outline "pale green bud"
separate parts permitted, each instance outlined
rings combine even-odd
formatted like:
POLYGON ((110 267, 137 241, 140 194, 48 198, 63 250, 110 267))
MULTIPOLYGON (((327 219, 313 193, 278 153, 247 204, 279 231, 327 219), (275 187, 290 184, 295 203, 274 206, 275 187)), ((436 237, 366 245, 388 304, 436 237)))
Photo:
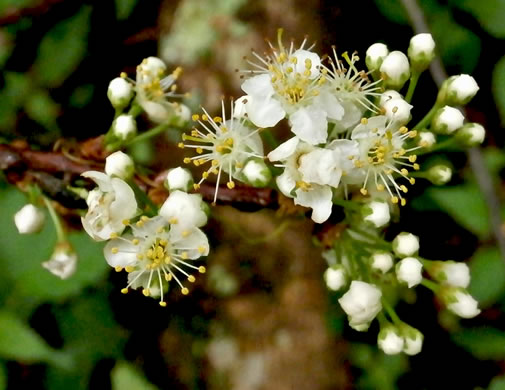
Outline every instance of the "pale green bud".
POLYGON ((244 182, 253 186, 254 187, 264 187, 268 185, 272 178, 271 172, 263 160, 259 158, 252 158, 247 161, 244 166, 240 173, 240 177, 244 182))
POLYGON ((408 50, 408 55, 412 68, 418 72, 421 72, 427 69, 435 56, 435 43, 430 33, 421 33, 423 34, 418 34, 411 38, 410 43, 408 50))

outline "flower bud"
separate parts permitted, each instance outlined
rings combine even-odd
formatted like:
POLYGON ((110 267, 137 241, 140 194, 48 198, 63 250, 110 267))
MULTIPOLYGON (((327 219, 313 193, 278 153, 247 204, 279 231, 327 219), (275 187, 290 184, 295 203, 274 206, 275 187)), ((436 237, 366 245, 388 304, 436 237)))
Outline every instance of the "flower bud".
POLYGON ((403 99, 403 96, 398 92, 394 90, 387 90, 381 94, 379 104, 380 107, 384 107, 385 103, 390 100, 395 99, 403 99))
POLYGON ((132 159, 126 154, 120 151, 116 151, 110 155, 106 158, 105 167, 105 171, 108 176, 113 177, 117 177, 124 180, 128 180, 133 176, 134 172, 134 163, 132 159))
POLYGON ((421 351, 424 337, 422 333, 418 330, 402 322, 400 329, 402 335, 404 339, 404 345, 403 352, 410 356, 418 354, 421 351))
POLYGON ((375 43, 368 48, 366 52, 366 65, 370 71, 378 70, 381 66, 384 60, 389 53, 389 51, 386 45, 381 43, 375 43))
POLYGON ((146 77, 150 77, 153 78, 162 76, 166 71, 167 68, 164 62, 158 57, 151 56, 146 58, 145 58, 139 66, 142 67, 142 70, 146 77))
POLYGON ((200 227, 206 224, 207 220, 207 215, 203 206, 204 203, 200 194, 188 194, 178 190, 172 192, 159 210, 159 215, 165 218, 172 225, 182 230, 186 230, 195 227, 200 227))
POLYGON ((168 170, 167 176, 164 183, 166 188, 171 192, 178 190, 182 191, 187 192, 193 187, 193 178, 191 172, 187 169, 180 167, 168 170))
POLYGON ((389 206, 386 202, 380 201, 372 201, 367 204, 363 206, 362 211, 363 219, 368 223, 377 228, 384 226, 390 221, 390 213, 389 206))
POLYGON ((385 354, 392 355, 397 354, 403 351, 404 347, 404 340, 400 333, 399 329, 393 325, 389 324, 382 327, 378 335, 378 339, 377 341, 379 348, 383 350, 385 354))
POLYGON ((259 158, 250 158, 245 164, 243 168, 240 173, 240 178, 246 183, 258 188, 264 187, 268 185, 272 178, 271 172, 263 160, 259 158))
POLYGON ((116 137, 123 141, 131 139, 136 135, 137 129, 136 121, 132 115, 123 114, 118 116, 114 121, 112 125, 113 127, 113 132, 116 137))
POLYGON ((396 236, 392 243, 394 253, 399 257, 408 257, 416 254, 419 249, 419 241, 418 237, 410 233, 402 232, 396 236))
POLYGON ((75 251, 69 242, 65 241, 56 244, 55 248, 51 257, 48 261, 42 263, 42 266, 48 270, 53 274, 61 278, 62 279, 66 279, 73 275, 76 269, 78 257, 75 251))
POLYGON ((20 234, 30 234, 38 232, 42 229, 45 219, 45 215, 43 211, 32 204, 25 204, 14 216, 14 221, 17 229, 20 234))
POLYGON ((412 66, 416 71, 421 72, 427 69, 435 56, 435 43, 430 33, 421 33, 423 34, 418 34, 411 38, 410 43, 408 50, 408 56, 410 60, 412 66))
POLYGON ((463 288, 448 286, 441 291, 441 297, 444 303, 450 311, 459 316, 463 318, 472 318, 476 316, 481 312, 478 308, 478 302, 463 288))
POLYGON ((479 89, 479 87, 472 76, 466 74, 462 74, 457 76, 453 76, 446 80, 445 80, 440 89, 437 99, 438 102, 442 104, 446 104, 455 106, 467 104, 475 95, 479 89))
POLYGON ((437 185, 444 185, 450 181, 452 176, 452 170, 449 166, 440 164, 441 165, 435 165, 426 171, 426 177, 432 184, 437 185))
POLYGON ((403 53, 399 51, 393 51, 386 56, 383 61, 382 65, 380 67, 380 71, 384 80, 385 86, 397 90, 401 89, 410 76, 410 67, 409 62, 407 56, 403 53))
POLYGON ((387 272, 392 268, 393 264, 393 257, 391 253, 387 252, 375 252, 371 257, 371 265, 372 269, 382 271, 380 272, 385 273, 387 272))
POLYGON ((430 261, 424 266, 430 276, 439 283, 450 285, 456 287, 467 288, 470 283, 470 272, 468 267, 465 263, 452 261, 430 261))
POLYGON ((411 118, 410 112, 413 106, 408 103, 402 98, 395 98, 389 100, 384 103, 383 107, 385 111, 385 115, 389 118, 393 120, 396 124, 403 125, 409 122, 411 118))
POLYGON ((426 131, 422 131, 418 133, 419 141, 419 145, 425 147, 429 148, 433 146, 436 142, 436 138, 434 134, 432 132, 426 131))
POLYGON ((449 106, 445 106, 437 111, 437 112, 432 120, 432 129, 435 133, 444 134, 450 134, 463 126, 464 121, 464 117, 462 113, 457 109, 449 106))
POLYGON ((350 326, 359 331, 363 331, 367 330, 371 322, 382 309, 381 299, 382 295, 382 291, 375 285, 360 281, 353 280, 351 284, 349 290, 338 300, 342 308, 349 318, 349 322, 350 326))
POLYGON ((419 284, 422 280, 422 269, 423 265, 417 258, 411 257, 407 257, 399 261, 396 266, 396 274, 399 281, 407 284, 409 288, 413 287, 419 284))
POLYGON ((335 291, 339 290, 346 285, 347 281, 347 276, 345 270, 342 266, 338 265, 333 266, 328 268, 327 269, 324 274, 324 278, 327 286, 329 290, 335 291))
POLYGON ((480 144, 484 141, 485 135, 485 130, 483 126, 477 123, 468 123, 458 130, 455 136, 456 140, 460 142, 464 146, 468 147, 472 147, 480 144))
POLYGON ((121 110, 127 107, 130 102, 132 98, 134 93, 132 84, 123 78, 117 77, 110 82, 108 88, 107 95, 113 107, 118 110, 121 110))

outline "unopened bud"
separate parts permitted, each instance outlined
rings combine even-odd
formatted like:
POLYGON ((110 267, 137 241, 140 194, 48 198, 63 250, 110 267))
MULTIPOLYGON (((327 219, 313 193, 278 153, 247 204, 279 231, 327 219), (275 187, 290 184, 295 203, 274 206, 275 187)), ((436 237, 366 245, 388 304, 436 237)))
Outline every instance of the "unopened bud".
POLYGON ((187 192, 193 187, 193 179, 192 175, 190 171, 182 167, 178 167, 173 169, 169 170, 165 181, 165 186, 170 192, 178 190, 182 191, 187 192))
POLYGON ((393 264, 393 256, 391 253, 387 252, 375 252, 371 257, 371 265, 372 269, 382 271, 380 272, 385 273, 387 272, 392 268, 393 264))
POLYGON ((114 176, 124 180, 128 180, 133 176, 134 172, 134 163, 132 159, 126 154, 120 151, 118 151, 113 153, 106 158, 105 167, 105 173, 110 176, 114 176))
POLYGON ((369 70, 372 71, 380 69, 381 66, 384 60, 389 53, 389 51, 386 45, 381 43, 375 43, 370 46, 367 50, 366 55, 366 64, 369 70))
POLYGON ((457 109, 453 107, 449 106, 445 106, 437 111, 432 121, 432 129, 435 133, 444 134, 451 134, 463 126, 464 121, 464 117, 462 113, 457 109))
POLYGON ((427 131, 423 131, 418 133, 419 141, 419 145, 425 147, 429 148, 433 146, 436 142, 436 138, 434 134, 431 132, 427 131))
POLYGON ((399 51, 393 51, 387 55, 380 67, 380 71, 384 79, 385 86, 397 90, 401 89, 410 76, 410 67, 409 62, 407 56, 403 53, 399 51))
POLYGON ((389 324, 382 326, 378 335, 378 339, 377 341, 379 348, 383 350, 385 354, 392 355, 397 354, 403 351, 404 347, 404 340, 400 332, 400 330, 393 325, 389 324))
POLYGON ((386 116, 394 121, 398 125, 402 125, 406 124, 410 121, 411 117, 410 112, 413 106, 408 103, 402 98, 395 98, 385 102, 383 106, 386 116))
POLYGON ((405 232, 402 232, 396 236, 392 243, 394 253, 399 257, 408 257, 416 254, 419 249, 419 238, 413 234, 405 232))
POLYGON ((451 77, 444 82, 441 87, 437 99, 440 104, 446 104, 455 106, 467 104, 475 95, 479 89, 479 87, 475 80, 472 76, 465 74, 451 77))
POLYGON ((432 184, 437 185, 444 185, 450 181, 452 177, 452 170, 448 165, 438 164, 440 165, 435 165, 430 168, 426 171, 426 177, 432 184))
POLYGON ((426 261, 425 268, 429 275, 437 282, 457 287, 467 288, 470 283, 470 272, 468 267, 465 263, 452 261, 426 261))
POLYGON ((430 33, 421 33, 423 34, 418 34, 411 38, 410 43, 408 50, 408 55, 410 62, 412 66, 417 72, 421 72, 427 69, 435 56, 435 43, 430 33))
POLYGON ((380 99, 379 103, 380 107, 384 107, 385 103, 393 99, 403 99, 403 97, 400 93, 395 90, 387 90, 380 95, 380 99))
POLYGON ((449 310, 455 314, 463 318, 472 318, 476 316, 481 312, 478 308, 478 302, 463 288, 448 286, 441 289, 440 293, 440 297, 449 310))
POLYGON ((326 269, 324 274, 324 278, 327 286, 330 290, 334 291, 338 291, 347 284, 347 276, 344 268, 340 265, 335 265, 326 269))
POLYGON ((240 174, 241 179, 248 184, 252 185, 254 187, 264 187, 268 185, 272 178, 272 175, 269 169, 263 160, 258 158, 252 158, 247 161, 244 166, 240 174))
POLYGON ((368 223, 377 228, 382 227, 389 223, 390 219, 390 213, 389 206, 386 202, 382 201, 372 201, 362 207, 362 213, 364 221, 368 223))
POLYGON ((114 121, 112 127, 113 125, 113 132, 116 137, 123 141, 131 139, 136 135, 137 131, 137 127, 135 119, 132 115, 123 114, 118 116, 114 121))
POLYGON ((398 262, 396 266, 396 274, 398 281, 406 283, 409 288, 413 287, 419 284, 422 280, 422 269, 423 265, 417 258, 411 257, 406 257, 398 262))
POLYGON ((468 147, 472 147, 480 144, 484 141, 485 135, 485 130, 483 126, 477 123, 468 123, 458 130, 455 137, 458 142, 464 146, 468 147))
POLYGON ((123 78, 117 77, 110 82, 108 88, 107 95, 112 105, 116 109, 121 110, 127 107, 130 102, 132 98, 134 93, 132 84, 123 78))
POLYGON ((17 229, 20 234, 30 234, 38 232, 42 229, 45 219, 45 215, 43 211, 32 204, 25 204, 14 216, 14 221, 17 229))
POLYGON ((421 351, 424 337, 422 333, 418 330, 404 323, 402 323, 399 328, 402 335, 404 339, 404 345, 403 352, 408 355, 412 356, 417 354, 421 351))

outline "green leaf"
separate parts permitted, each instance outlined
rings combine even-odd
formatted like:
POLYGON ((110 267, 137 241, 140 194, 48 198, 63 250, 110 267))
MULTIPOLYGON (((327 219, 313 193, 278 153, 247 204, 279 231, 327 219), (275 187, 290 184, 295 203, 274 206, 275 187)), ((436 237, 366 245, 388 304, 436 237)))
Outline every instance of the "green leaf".
POLYGON ((62 84, 65 79, 72 73, 84 57, 86 53, 91 11, 91 7, 87 6, 83 6, 74 16, 59 23, 54 27, 43 37, 39 47, 39 52, 34 64, 38 81, 44 85, 51 87, 56 87, 62 84))
POLYGON ((481 307, 486 307, 492 305, 502 296, 505 291, 505 265, 498 248, 481 248, 473 257, 470 263, 471 277, 471 283, 469 287, 469 291, 474 298, 478 300, 481 307))
POLYGON ((427 196, 433 200, 440 208, 448 214, 459 224, 468 230, 482 238, 489 236, 490 230, 488 212, 487 206, 483 197, 478 187, 474 184, 465 184, 452 187, 429 188, 426 192, 427 196))
POLYGON ((492 82, 492 88, 494 96, 498 111, 501 117, 501 121, 504 126, 505 124, 505 55, 498 62, 495 66, 493 73, 492 82))
POLYGON ((455 343, 465 349, 480 360, 501 360, 505 359, 505 333, 495 328, 485 327, 480 328, 466 329, 460 332, 452 334, 452 338, 455 343))
POLYGON ((30 90, 30 79, 23 73, 5 72, 4 76, 5 78, 5 84, 4 88, 0 94, 0 118, 3 118, 0 122, 0 130, 6 131, 12 133, 13 129, 15 126, 17 118, 17 111, 24 102, 30 90))
POLYGON ((137 370, 133 365, 126 362, 118 362, 112 370, 111 375, 112 390, 156 390, 157 388, 146 380, 137 370))
POLYGON ((490 34, 497 38, 505 38, 505 23, 502 21, 505 14, 505 0, 452 0, 451 3, 457 7, 472 14, 478 21, 481 26, 490 34))
POLYGON ((404 25, 408 25, 409 23, 408 17, 400 0, 375 0, 375 3, 381 13, 385 17, 389 20, 395 23, 404 25))
POLYGON ((483 150, 483 154, 486 166, 488 169, 492 177, 496 177, 503 168, 505 168, 505 151, 494 147, 489 147, 483 150))
POLYGON ((116 14, 117 19, 120 20, 124 20, 128 18, 130 16, 134 9, 137 3, 137 0, 115 0, 116 14))
POLYGON ((68 366, 69 362, 63 354, 54 350, 46 344, 44 340, 32 329, 12 313, 2 310, 0 313, 0 356, 5 359, 16 360, 29 363, 38 362, 46 362, 62 366, 68 366))
POLYGON ((22 9, 28 7, 29 7, 35 4, 37 0, 0 0, 0 13, 3 14, 13 9, 17 10, 18 9, 22 9))
POLYGON ((29 117, 43 126, 50 131, 57 131, 58 129, 56 121, 60 109, 59 105, 55 103, 49 95, 46 90, 39 90, 31 93, 28 98, 25 104, 25 110, 29 117))
POLYGON ((505 390, 505 377, 501 376, 503 377, 495 377, 491 382, 487 390, 505 390))

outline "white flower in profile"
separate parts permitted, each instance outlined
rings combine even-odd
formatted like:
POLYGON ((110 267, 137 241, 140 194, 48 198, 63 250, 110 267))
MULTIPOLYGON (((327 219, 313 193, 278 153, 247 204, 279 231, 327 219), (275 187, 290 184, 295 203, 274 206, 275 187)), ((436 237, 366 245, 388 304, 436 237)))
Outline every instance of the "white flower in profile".
POLYGON ((421 351, 424 337, 422 333, 418 330, 403 322, 400 327, 401 333, 404 339, 404 345, 403 352, 410 356, 418 354, 421 351))
POLYGON ((392 268, 393 264, 393 256, 391 253, 387 252, 377 252, 372 255, 371 259, 371 263, 372 269, 378 270, 385 274, 387 272, 392 268))
POLYGON ((382 291, 375 285, 360 281, 354 280, 351 284, 349 289, 339 300, 340 305, 349 318, 349 322, 350 326, 359 331, 363 331, 367 330, 371 322, 382 309, 381 299, 382 295, 382 291))
POLYGON ((121 179, 126 180, 130 179, 133 175, 135 170, 133 161, 131 157, 121 151, 116 151, 110 155, 106 158, 105 167, 105 172, 108 176, 113 177, 117 177, 121 179))
POLYGON ((82 224, 85 230, 94 240, 99 241, 108 240, 112 234, 120 234, 125 228, 124 222, 135 216, 137 212, 137 202, 133 191, 127 183, 118 178, 112 178, 102 172, 94 171, 87 171, 81 175, 92 180, 99 186, 91 191, 90 191, 86 200, 88 206, 88 210, 86 216, 81 218, 82 224))
POLYGON ((455 136, 457 140, 463 144, 464 146, 469 147, 476 146, 480 144, 484 141, 486 132, 484 127, 477 123, 468 123, 458 130, 455 136))
POLYGON ((59 277, 62 279, 67 279, 75 273, 77 265, 78 258, 76 253, 70 243, 66 241, 61 242, 57 243, 52 254, 50 259, 47 261, 42 263, 42 266, 54 275, 59 277))
POLYGON ((185 192, 176 190, 172 192, 163 204, 159 211, 159 215, 172 225, 172 229, 186 230, 195 227, 201 227, 207 223, 207 215, 204 210, 202 198, 200 194, 189 194, 185 192))
POLYGON ((278 29, 278 48, 270 44, 271 53, 264 58, 253 52, 259 63, 248 61, 255 69, 244 73, 253 75, 242 84, 242 90, 248 95, 242 100, 248 117, 257 127, 271 127, 287 116, 290 122, 292 132, 302 140, 313 145, 325 142, 327 138, 327 119, 341 120, 344 110, 338 101, 331 93, 327 93, 321 88, 325 81, 321 76, 321 60, 317 54, 305 49, 306 39, 297 50, 292 42, 289 48, 285 48, 282 43, 282 29, 278 29))
POLYGON ((478 315, 481 311, 478 307, 478 302, 463 288, 455 287, 451 286, 447 286, 442 290, 441 294, 442 298, 448 309, 457 315, 463 318, 472 318, 478 315))
POLYGON ((377 341, 379 348, 383 350, 385 354, 392 355, 400 353, 404 350, 404 340, 399 329, 393 325, 389 324, 382 327, 378 335, 378 339, 377 341))
POLYGON ((396 266, 396 273, 398 281, 406 283, 409 288, 411 288, 421 283, 422 279, 422 269, 423 265, 419 260, 413 257, 408 257, 399 261, 396 266))
MULTIPOLYGON (((312 165, 318 163, 317 158, 317 154, 309 154, 319 149, 298 139, 297 137, 293 137, 269 153, 268 158, 272 161, 280 161, 281 163, 276 166, 284 168, 284 172, 275 179, 279 190, 286 196, 294 199, 295 204, 314 209, 311 218, 317 223, 322 223, 328 219, 332 210, 332 191, 329 186, 307 181, 308 180, 314 180, 320 182, 324 180, 330 181, 334 181, 340 178, 341 173, 321 172, 317 167, 312 165), (303 161, 304 168, 300 168, 301 161, 306 157, 309 157, 303 161)), ((326 155, 326 160, 325 164, 333 159, 326 155)))
POLYGON ((107 95, 113 107, 119 110, 121 110, 128 106, 132 98, 134 93, 132 84, 124 78, 120 77, 115 77, 109 84, 108 88, 107 95))
POLYGON ((117 236, 108 242, 103 250, 107 263, 118 271, 125 270, 128 274, 128 285, 120 291, 127 294, 129 287, 134 289, 142 287, 144 296, 160 297, 160 306, 166 306, 164 298, 165 283, 175 279, 184 295, 188 294, 188 288, 183 286, 179 273, 192 284, 195 280, 195 276, 189 273, 197 271, 203 274, 206 270, 204 266, 196 266, 191 263, 202 256, 208 255, 209 247, 206 235, 199 229, 195 227, 186 230, 176 229, 164 218, 160 216, 149 218, 142 216, 138 222, 130 225, 132 232, 121 237, 117 236))
POLYGON ((345 269, 340 265, 334 265, 334 266, 327 268, 324 274, 324 279, 328 288, 333 291, 337 291, 346 285, 347 281, 347 275, 345 269))
POLYGON ((360 192, 364 195, 368 194, 370 188, 375 189, 380 192, 387 189, 392 203, 405 205, 406 201, 401 194, 408 192, 407 187, 396 182, 399 177, 407 180, 410 184, 414 184, 415 180, 409 176, 409 169, 419 170, 419 165, 415 162, 418 158, 414 152, 421 146, 405 149, 404 145, 407 139, 417 137, 417 131, 410 131, 404 126, 397 129, 392 128, 393 124, 387 117, 382 115, 372 117, 368 119, 362 119, 360 124, 354 128, 351 134, 351 139, 359 144, 359 154, 352 159, 355 167, 363 173, 360 192))
POLYGON ((470 283, 470 272, 469 268, 465 263, 453 261, 429 261, 426 265, 426 270, 433 279, 441 283, 456 287, 467 288, 470 283))
POLYGON ((411 233, 406 232, 402 232, 396 236, 392 243, 394 253, 399 257, 409 257, 415 255, 419 249, 420 245, 419 244, 419 238, 411 233))
POLYGON ((240 180, 240 173, 249 158, 263 158, 263 145, 259 133, 260 129, 253 130, 246 126, 244 119, 234 119, 234 111, 233 102, 231 102, 231 112, 230 119, 226 119, 224 103, 222 100, 222 117, 210 117, 205 108, 203 116, 193 114, 193 120, 198 122, 202 129, 194 128, 189 135, 183 134, 182 139, 188 143, 179 142, 179 147, 195 149, 197 156, 184 158, 184 162, 188 164, 192 162, 196 166, 200 166, 210 162, 210 167, 203 172, 201 180, 195 184, 195 189, 199 188, 200 184, 212 174, 217 175, 214 202, 216 202, 220 180, 223 172, 228 176, 227 187, 232 190, 235 186, 234 178, 240 180))
POLYGON ((375 200, 370 202, 363 206, 362 213, 364 217, 363 219, 374 227, 379 228, 389 223, 390 219, 390 213, 389 206, 386 202, 382 201, 375 200))
POLYGON ((460 110, 450 106, 445 106, 438 110, 434 117, 432 121, 432 128, 434 132, 442 134, 451 134, 463 126, 464 121, 464 117, 460 110))
POLYGON ((45 219, 45 215, 43 211, 32 204, 25 204, 14 216, 14 221, 17 229, 20 234, 30 234, 38 232, 42 229, 45 219))

